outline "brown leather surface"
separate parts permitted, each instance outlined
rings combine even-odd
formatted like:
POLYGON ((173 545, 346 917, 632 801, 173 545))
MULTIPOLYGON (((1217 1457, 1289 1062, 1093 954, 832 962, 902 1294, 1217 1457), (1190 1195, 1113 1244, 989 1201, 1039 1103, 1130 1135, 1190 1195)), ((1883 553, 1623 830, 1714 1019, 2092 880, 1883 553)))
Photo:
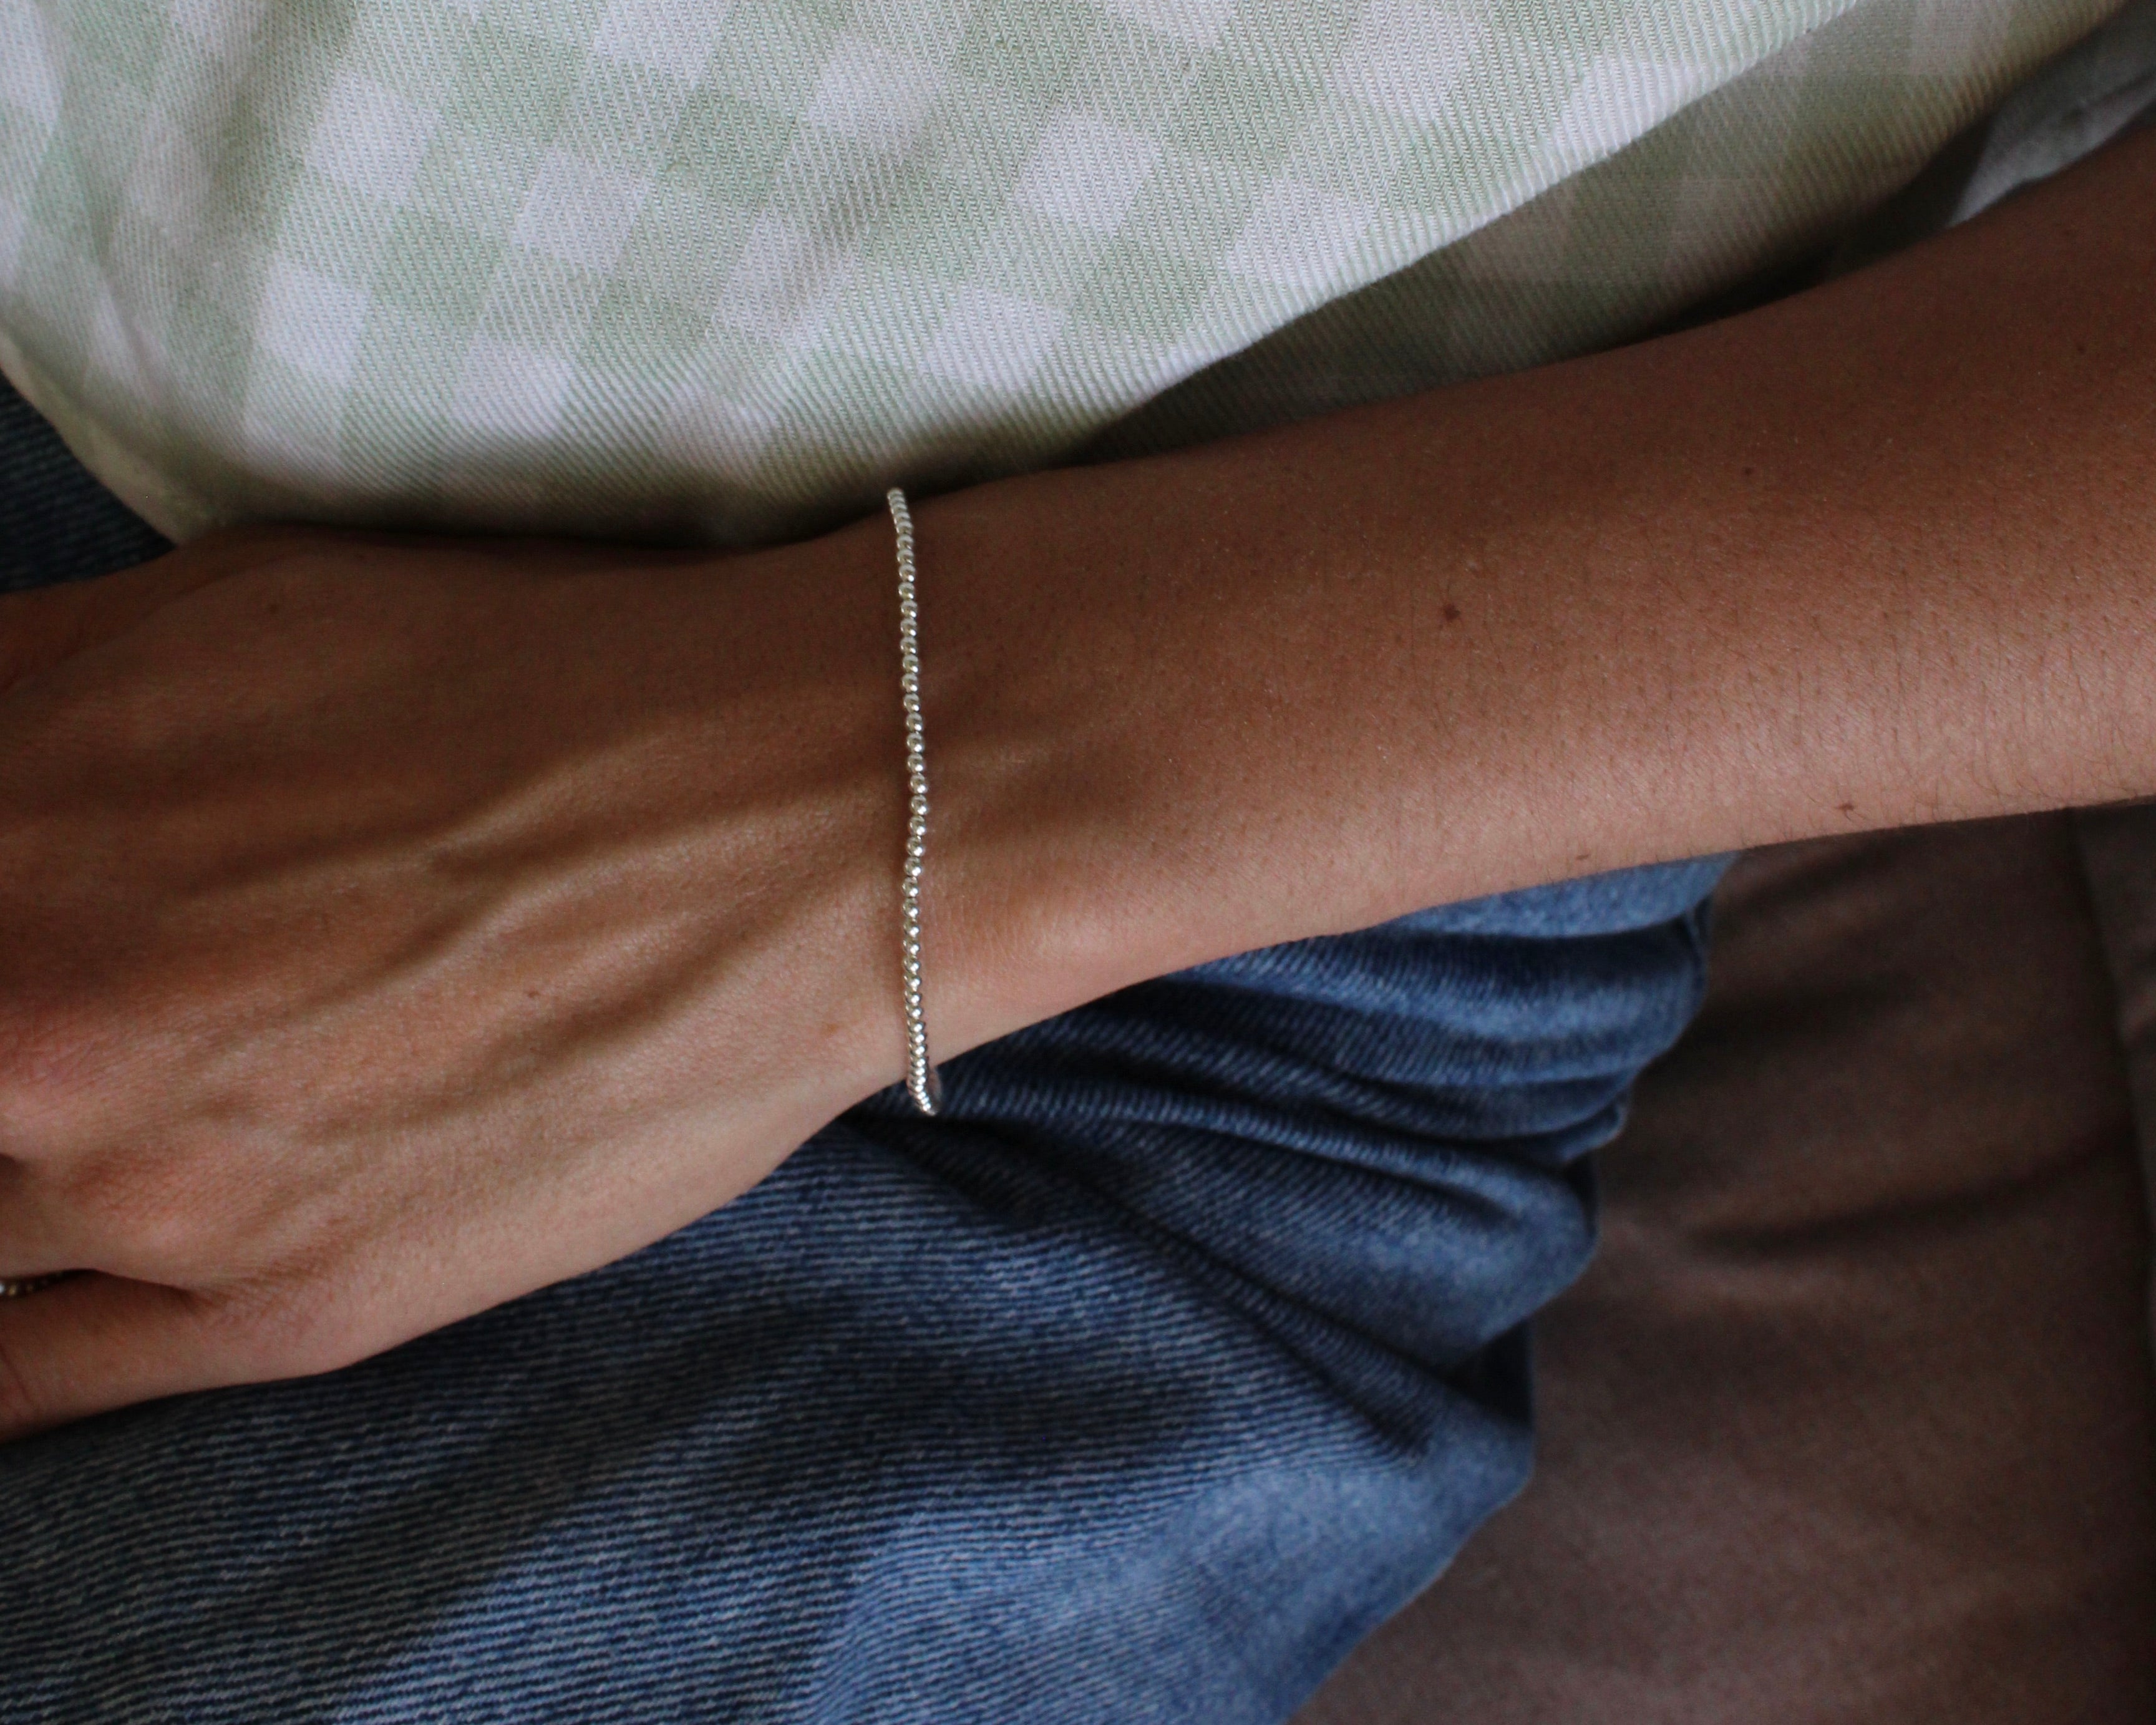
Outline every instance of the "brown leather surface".
POLYGON ((1543 1457, 1537 1480, 1428 1593, 1370 1640, 1298 1717, 1298 1725, 2148 1725, 2156 1716, 2156 1386, 2146 1332, 2148 1238, 2110 990, 2068 819, 2053 816, 1787 847, 1745 859, 1722 891, 1709 1005, 1691 1036, 1642 1082, 1633 1127, 1604 1156, 1605 1247, 1595 1267, 1540 1327, 1543 1457))

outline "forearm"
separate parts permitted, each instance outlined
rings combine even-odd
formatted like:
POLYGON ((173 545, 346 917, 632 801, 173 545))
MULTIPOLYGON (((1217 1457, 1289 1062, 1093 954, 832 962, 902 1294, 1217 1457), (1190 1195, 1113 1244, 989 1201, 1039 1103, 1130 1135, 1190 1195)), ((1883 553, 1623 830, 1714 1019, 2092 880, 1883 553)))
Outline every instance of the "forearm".
MULTIPOLYGON (((0 605, 0 1276, 94 1270, 0 1316, 0 1438, 152 1394, 324 1369, 629 1251, 746 1189, 811 1131, 901 1070, 896 884, 903 824, 888 524, 741 559, 290 531, 203 541, 131 574, 0 605)), ((1829 290, 1666 341, 1155 460, 1045 475, 937 499, 919 510, 930 762, 937 788, 926 909, 932 1044, 945 1055, 1122 984, 1205 958, 1516 885, 1809 833, 2114 797, 2156 788, 2156 141, 2143 141, 1905 259, 1829 290)))
POLYGON ((962 1044, 1108 988, 1224 952, 1368 923, 1423 905, 1634 863, 1831 831, 2093 801, 2156 789, 2156 138, 2142 136, 1982 219, 1861 275, 1723 323, 1622 351, 1147 461, 1045 475, 940 499, 921 511, 932 751, 939 768, 941 866, 931 870, 931 937, 945 952, 942 1040, 962 1044))

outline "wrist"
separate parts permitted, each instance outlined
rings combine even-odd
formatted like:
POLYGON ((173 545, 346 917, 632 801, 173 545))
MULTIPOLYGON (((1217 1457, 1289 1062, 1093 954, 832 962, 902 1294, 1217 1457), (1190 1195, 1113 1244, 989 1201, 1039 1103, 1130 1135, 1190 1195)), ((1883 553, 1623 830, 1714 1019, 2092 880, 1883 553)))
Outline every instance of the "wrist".
POLYGON ((1224 880, 1240 869, 1225 805, 1183 793, 1178 737, 1197 741, 1173 713, 1195 687, 1177 668, 1147 655, 1144 629, 1180 625, 1139 603, 1128 567, 1101 567, 1088 561, 1089 531, 1113 506, 1099 473, 1075 469, 1006 481, 916 503, 927 766, 934 798, 923 896, 931 1047, 939 1058, 1145 979, 1248 946, 1256 906, 1247 884, 1224 880))

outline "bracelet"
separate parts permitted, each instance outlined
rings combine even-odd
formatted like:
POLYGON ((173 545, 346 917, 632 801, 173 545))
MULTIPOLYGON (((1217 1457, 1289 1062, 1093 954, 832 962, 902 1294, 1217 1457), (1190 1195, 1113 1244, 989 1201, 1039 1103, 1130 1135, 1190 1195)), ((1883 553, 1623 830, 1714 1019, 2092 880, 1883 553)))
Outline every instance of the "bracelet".
POLYGON ((893 486, 886 495, 896 533, 900 623, 901 691, 905 723, 909 812, 901 898, 903 1001, 907 1048, 906 1086, 917 1109, 925 1116, 936 1116, 942 1101, 940 1078, 930 1060, 923 1003, 920 900, 929 809, 918 653, 914 535, 910 510, 902 490, 893 486))

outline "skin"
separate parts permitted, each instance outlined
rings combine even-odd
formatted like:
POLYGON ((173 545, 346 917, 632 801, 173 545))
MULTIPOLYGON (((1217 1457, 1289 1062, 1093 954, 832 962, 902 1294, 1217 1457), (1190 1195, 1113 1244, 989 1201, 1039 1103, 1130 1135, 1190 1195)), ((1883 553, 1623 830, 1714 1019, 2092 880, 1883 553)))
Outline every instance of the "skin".
MULTIPOLYGON (((0 1435, 187 1389, 325 1370, 634 1249, 745 1190, 820 1124, 901 1071, 896 907, 903 803, 889 525, 879 517, 812 543, 730 557, 285 531, 217 535, 128 576, 0 603, 0 1269, 95 1271, 0 1308, 0 1435)), ((2101 801, 2156 788, 2156 137, 2143 134, 1974 222, 1856 277, 1682 336, 1164 458, 1006 481, 919 505, 929 747, 937 798, 927 901, 931 1032, 942 1058, 1124 984, 1234 950, 1362 926, 1420 906, 1607 868, 1836 831, 2101 801)))

